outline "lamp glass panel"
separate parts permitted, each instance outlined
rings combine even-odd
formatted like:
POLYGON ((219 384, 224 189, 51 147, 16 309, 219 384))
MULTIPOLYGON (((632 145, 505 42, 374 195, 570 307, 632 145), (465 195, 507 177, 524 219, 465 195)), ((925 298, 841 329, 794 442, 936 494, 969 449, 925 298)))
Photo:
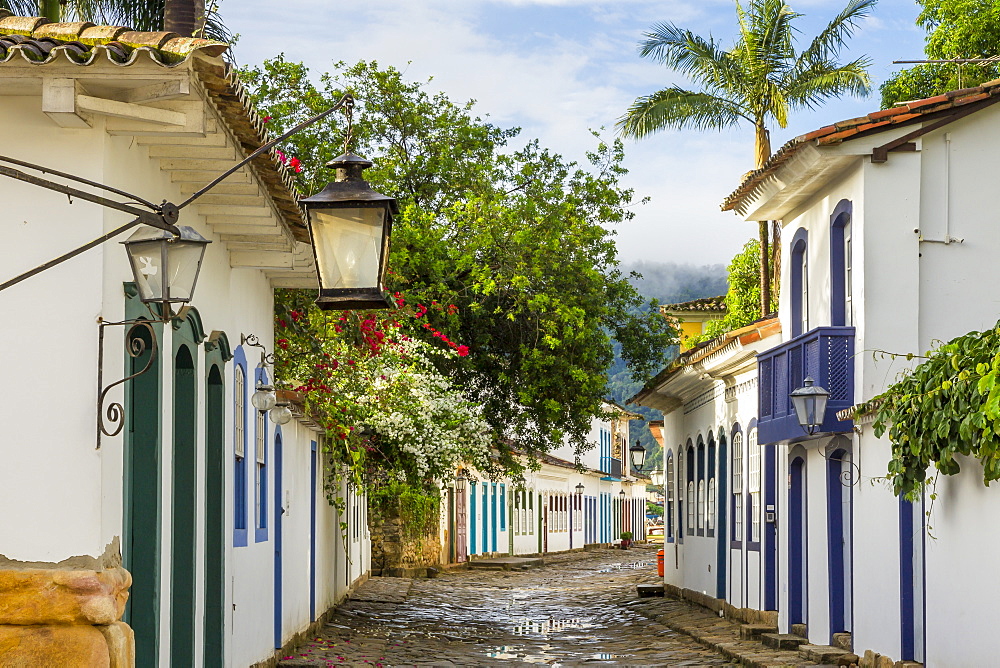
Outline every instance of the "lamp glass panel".
POLYGON ((380 207, 364 207, 360 208, 316 208, 309 211, 321 287, 326 288, 352 288, 379 287, 380 255, 385 217, 385 209, 380 207))
POLYGON ((277 401, 276 395, 272 388, 268 387, 260 387, 251 397, 251 402, 255 409, 259 411, 267 411, 271 409, 276 405, 277 401))
POLYGON ((206 245, 200 242, 180 241, 166 241, 167 259, 166 278, 170 301, 178 301, 189 302, 192 297, 206 245))
POLYGON ((816 395, 792 395, 793 407, 800 426, 805 427, 812 425, 817 424, 815 419, 816 411, 816 395))
POLYGON ((126 246, 128 252, 140 298, 143 302, 150 301, 161 301, 164 297, 164 273, 162 249, 162 242, 157 240, 132 243, 126 246))
POLYGON ((642 469, 644 462, 646 453, 644 448, 637 448, 633 446, 629 451, 632 466, 636 469, 642 469))
POLYGON ((664 479, 664 474, 662 470, 655 470, 650 473, 651 482, 653 485, 658 487, 663 485, 664 479))

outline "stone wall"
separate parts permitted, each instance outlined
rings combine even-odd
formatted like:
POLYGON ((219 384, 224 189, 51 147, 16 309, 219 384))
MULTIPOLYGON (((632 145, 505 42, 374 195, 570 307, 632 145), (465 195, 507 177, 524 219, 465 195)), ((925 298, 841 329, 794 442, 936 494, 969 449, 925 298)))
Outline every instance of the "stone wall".
MULTIPOLYGON (((72 666, 82 668, 130 668, 135 665, 133 632, 129 626, 119 620, 124 610, 132 577, 120 564, 120 558, 108 563, 89 557, 79 557, 55 564, 26 563, 6 559, 0 556, 0 666, 7 668, 33 668, 43 666, 72 666)), ((117 553, 117 544, 108 547, 117 553)))
POLYGON ((371 567, 373 575, 399 576, 404 575, 421 575, 426 573, 426 569, 440 564, 441 545, 436 525, 424 532, 415 532, 408 526, 400 515, 398 507, 387 506, 378 509, 372 508, 369 515, 369 526, 371 537, 371 567))

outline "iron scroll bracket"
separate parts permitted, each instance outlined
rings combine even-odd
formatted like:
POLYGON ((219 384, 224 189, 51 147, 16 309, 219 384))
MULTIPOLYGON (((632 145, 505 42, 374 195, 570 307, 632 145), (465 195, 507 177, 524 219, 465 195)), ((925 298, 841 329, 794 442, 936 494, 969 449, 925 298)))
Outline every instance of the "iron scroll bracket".
POLYGON ((98 399, 96 449, 101 449, 102 436, 115 437, 123 430, 125 413, 123 405, 118 402, 109 403, 105 412, 105 400, 109 391, 113 388, 148 372, 156 360, 158 349, 156 333, 152 325, 158 321, 141 319, 111 322, 99 318, 99 343, 97 388, 98 386, 98 399), (128 326, 125 336, 128 342, 125 348, 130 358, 138 358, 146 352, 148 346, 143 339, 137 336, 133 338, 133 333, 142 328, 149 332, 151 344, 149 348, 150 355, 146 364, 141 370, 104 387, 103 382, 103 357, 104 329, 109 326, 128 326), (111 429, 106 425, 105 418, 110 423, 111 429))

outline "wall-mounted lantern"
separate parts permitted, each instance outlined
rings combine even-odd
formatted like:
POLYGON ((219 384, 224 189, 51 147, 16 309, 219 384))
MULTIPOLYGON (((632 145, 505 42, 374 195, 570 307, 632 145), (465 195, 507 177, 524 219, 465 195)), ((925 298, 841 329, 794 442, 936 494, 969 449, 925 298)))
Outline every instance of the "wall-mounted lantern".
POLYGON ((299 201, 307 214, 313 250, 319 278, 319 296, 316 302, 321 309, 378 309, 392 306, 382 286, 388 258, 392 221, 398 210, 396 200, 373 190, 363 178, 363 171, 373 165, 370 161, 350 153, 346 153, 329 162, 327 167, 336 169, 336 180, 319 193, 299 201))
POLYGON ((825 417, 826 407, 830 394, 827 390, 819 386, 814 385, 814 381, 810 376, 804 379, 804 386, 797 389, 790 393, 790 396, 797 419, 800 425, 809 435, 813 435, 822 424, 825 417))
POLYGON ((637 471, 641 472, 645 461, 646 454, 646 450, 641 444, 639 440, 636 440, 635 445, 629 448, 629 456, 632 467, 637 471))
MULTIPOLYGON (((165 306, 175 303, 189 303, 193 296, 207 245, 211 242, 189 226, 178 226, 179 235, 154 227, 144 226, 135 231, 123 244, 126 250, 140 299, 143 303, 161 303, 165 306)), ((164 308, 164 315, 169 314, 169 309, 164 308)))

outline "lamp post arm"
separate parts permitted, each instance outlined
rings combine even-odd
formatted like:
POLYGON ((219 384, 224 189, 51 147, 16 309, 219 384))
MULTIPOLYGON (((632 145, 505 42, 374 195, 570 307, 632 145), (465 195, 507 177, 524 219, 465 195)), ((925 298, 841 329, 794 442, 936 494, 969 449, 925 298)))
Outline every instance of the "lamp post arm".
MULTIPOLYGON (((44 174, 49 174, 80 183, 125 197, 148 208, 153 211, 160 211, 161 207, 156 205, 128 192, 70 174, 6 156, 0 156, 0 161, 39 171, 44 174)), ((39 178, 40 183, 33 180, 28 182, 44 187, 48 187, 49 182, 39 178)), ((26 180, 5 171, 5 175, 22 180, 26 180)))
POLYGON ((83 200, 92 202, 102 206, 131 214, 139 218, 140 222, 178 234, 178 230, 172 223, 176 221, 176 214, 169 215, 165 209, 160 214, 161 207, 155 207, 157 212, 146 211, 131 205, 119 202, 45 179, 31 175, 16 169, 0 165, 0 176, 5 176, 83 200))
POLYGON ((300 123, 280 136, 262 145, 243 160, 225 172, 201 189, 193 194, 178 206, 178 209, 182 209, 210 190, 258 156, 307 127, 325 118, 335 112, 345 107, 353 110, 354 98, 349 94, 345 94, 334 106, 300 123))
POLYGON ((101 244, 141 223, 148 222, 137 217, 135 220, 108 233, 88 243, 35 268, 21 274, 0 284, 0 292, 50 268, 74 257, 92 248, 101 244))

